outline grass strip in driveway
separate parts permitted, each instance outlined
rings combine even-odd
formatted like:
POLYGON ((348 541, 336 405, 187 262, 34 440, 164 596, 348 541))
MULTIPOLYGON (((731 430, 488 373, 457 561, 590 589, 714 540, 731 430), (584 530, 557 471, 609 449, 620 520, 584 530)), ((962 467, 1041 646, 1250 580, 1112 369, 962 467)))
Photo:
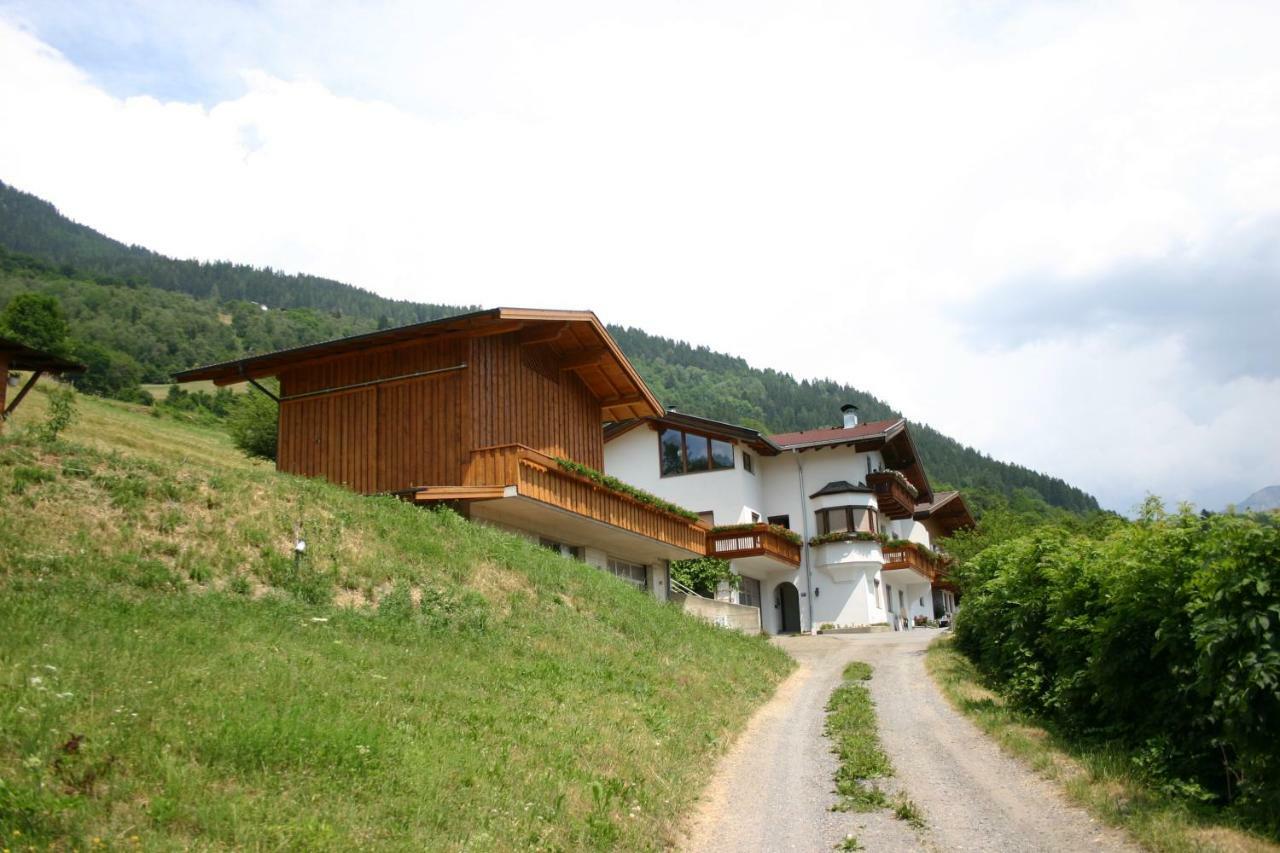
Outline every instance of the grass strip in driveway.
POLYGON ((898 819, 906 821, 916 828, 923 828, 924 820, 917 806, 903 794, 887 795, 877 780, 893 775, 893 768, 879 740, 874 704, 865 683, 872 677, 872 667, 863 661, 852 661, 844 670, 845 681, 832 694, 828 702, 825 733, 833 742, 833 750, 841 762, 835 777, 837 794, 842 798, 836 809, 865 812, 888 807, 898 819))
POLYGON ((1136 771, 1131 756, 1114 749, 1071 741, 1048 730, 1038 721, 1007 706, 1001 696, 986 687, 974 665, 952 645, 951 639, 943 636, 929 645, 925 667, 949 703, 973 722, 1007 752, 1027 764, 1042 775, 1061 784, 1068 797, 1102 821, 1126 830, 1136 841, 1148 849, 1165 853, 1189 853, 1193 851, 1227 851, 1234 853, 1259 853, 1280 851, 1280 845, 1231 825, 1212 821, 1198 813, 1194 805, 1144 784, 1136 771))

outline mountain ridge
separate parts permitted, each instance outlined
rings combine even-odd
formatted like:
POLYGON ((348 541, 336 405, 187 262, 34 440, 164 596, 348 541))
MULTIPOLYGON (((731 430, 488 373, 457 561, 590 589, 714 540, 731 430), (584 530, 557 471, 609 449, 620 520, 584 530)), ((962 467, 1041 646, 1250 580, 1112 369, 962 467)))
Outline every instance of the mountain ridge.
POLYGON ((1280 485, 1272 485, 1261 488, 1253 493, 1238 505, 1239 510, 1258 512, 1280 510, 1280 485))
MULTIPOLYGON (((389 299, 350 284, 306 274, 286 274, 240 264, 172 259, 137 245, 127 245, 62 215, 52 204, 0 181, 0 246, 31 259, 8 255, 9 292, 29 287, 51 289, 63 300, 80 300, 73 322, 93 344, 130 354, 150 382, 164 382, 173 370, 196 366, 191 361, 236 358, 267 346, 274 348, 455 315, 477 307, 389 299), (94 287, 128 288, 136 303, 128 318, 117 313, 107 325, 94 313, 111 310, 111 298, 85 296, 94 287), (141 291, 149 288, 176 294, 164 299, 166 315, 178 317, 161 330, 145 327, 153 304, 141 291), (158 336, 161 346, 143 351, 122 323, 158 336), (209 317, 221 317, 230 312, 232 331, 219 330, 209 317), (251 303, 276 309, 259 317, 247 309, 251 303), (173 330, 195 325, 195 314, 204 318, 198 329, 173 330)), ((609 326, 622 349, 663 404, 711 418, 778 432, 827 426, 838 421, 840 405, 855 403, 866 420, 902 417, 890 404, 860 389, 828 379, 799 379, 774 369, 752 367, 746 359, 626 326, 609 326)), ((1021 493, 1078 513, 1098 509, 1096 498, 1057 477, 994 458, 920 423, 911 423, 917 446, 930 477, 940 484, 972 490, 989 490, 1013 499, 1021 493)))

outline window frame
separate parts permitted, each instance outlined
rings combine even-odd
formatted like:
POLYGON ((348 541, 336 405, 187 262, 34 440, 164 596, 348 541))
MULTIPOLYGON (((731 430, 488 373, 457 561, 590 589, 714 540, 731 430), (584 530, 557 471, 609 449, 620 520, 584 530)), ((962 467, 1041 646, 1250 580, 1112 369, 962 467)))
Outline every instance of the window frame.
POLYGON ((815 524, 818 535, 827 535, 832 533, 829 513, 843 512, 844 516, 845 528, 839 532, 853 533, 860 532, 875 534, 880 533, 880 527, 877 510, 868 506, 845 505, 815 509, 815 524), (855 511, 861 511, 867 514, 869 530, 863 530, 855 525, 855 511))
POLYGON ((661 427, 658 431, 658 440, 659 474, 661 478, 734 470, 737 466, 737 454, 734 450, 735 442, 729 439, 717 437, 707 434, 675 427, 661 427), (664 450, 668 445, 664 438, 666 433, 675 433, 679 435, 680 461, 680 470, 667 473, 666 468, 666 458, 664 450), (705 467, 691 470, 689 466, 689 439, 691 438, 705 442, 705 467), (731 464, 727 466, 717 466, 713 449, 713 441, 728 445, 731 464))
POLYGON ((603 570, 619 580, 629 584, 645 593, 649 590, 650 574, 650 567, 645 564, 634 563, 629 560, 608 556, 603 570), (643 575, 643 580, 638 580, 632 576, 632 570, 640 569, 643 575), (619 572, 619 567, 625 567, 627 574, 625 575, 619 572))

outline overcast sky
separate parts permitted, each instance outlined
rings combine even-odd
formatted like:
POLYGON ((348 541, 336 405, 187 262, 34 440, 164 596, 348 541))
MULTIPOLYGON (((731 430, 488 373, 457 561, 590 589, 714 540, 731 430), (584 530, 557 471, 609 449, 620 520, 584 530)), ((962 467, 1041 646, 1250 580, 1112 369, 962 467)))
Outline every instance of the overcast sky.
POLYGON ((982 451, 1057 474, 1126 512, 1149 491, 1216 509, 1280 478, 1280 3, 956 3, 654 2, 635 3, 203 2, 0 0, 0 179, 54 202, 66 214, 112 236, 179 257, 225 259, 329 276, 396 297, 435 302, 593 309, 604 319, 741 355, 754 365, 849 382, 982 451))

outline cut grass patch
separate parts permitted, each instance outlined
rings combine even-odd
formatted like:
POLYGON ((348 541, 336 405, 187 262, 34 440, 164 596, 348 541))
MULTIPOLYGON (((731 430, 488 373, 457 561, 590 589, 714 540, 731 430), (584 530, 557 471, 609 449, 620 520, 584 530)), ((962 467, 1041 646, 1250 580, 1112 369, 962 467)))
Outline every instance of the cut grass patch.
POLYGON ((1279 845, 1237 827, 1214 821, 1186 802, 1170 798, 1142 783, 1129 757, 1113 749, 1069 741, 1028 716, 1011 709, 998 694, 988 688, 971 662, 952 646, 950 638, 940 638, 929 645, 925 666, 951 705, 971 719, 1005 751, 1032 767, 1040 774, 1059 783, 1070 798, 1107 823, 1126 830, 1147 849, 1170 853, 1202 851, 1277 853, 1279 845))
POLYGON ((888 807, 897 818, 919 829, 926 824, 917 806, 903 794, 887 795, 878 781, 893 774, 893 769, 878 737, 874 704, 864 682, 871 679, 873 671, 870 664, 853 660, 844 670, 845 682, 833 692, 828 702, 825 733, 833 742, 833 750, 841 760, 836 775, 836 791, 841 797, 836 809, 866 812, 888 807))

